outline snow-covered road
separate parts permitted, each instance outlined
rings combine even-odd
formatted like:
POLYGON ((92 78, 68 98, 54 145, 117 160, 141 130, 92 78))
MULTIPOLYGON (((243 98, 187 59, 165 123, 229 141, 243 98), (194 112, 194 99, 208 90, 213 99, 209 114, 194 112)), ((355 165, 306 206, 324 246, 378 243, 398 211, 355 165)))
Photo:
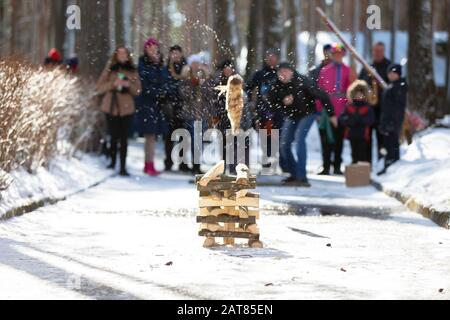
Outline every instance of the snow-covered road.
MULTIPOLYGON (((263 186, 258 189, 261 194, 263 210, 260 223, 261 238, 265 245, 265 249, 249 249, 243 246, 218 248, 210 250, 202 248, 203 239, 197 236, 198 226, 195 222, 197 195, 193 184, 188 184, 189 177, 176 175, 163 175, 160 179, 141 176, 139 153, 132 149, 131 171, 136 176, 132 179, 113 178, 98 186, 55 205, 42 208, 30 214, 0 223, 0 299, 24 298, 31 299, 287 299, 450 299, 450 232, 416 214, 406 211, 400 204, 372 188, 346 189, 341 178, 320 179, 313 176, 313 189, 304 189, 263 186)), ((263 185, 271 185, 275 178, 263 178, 263 185)))

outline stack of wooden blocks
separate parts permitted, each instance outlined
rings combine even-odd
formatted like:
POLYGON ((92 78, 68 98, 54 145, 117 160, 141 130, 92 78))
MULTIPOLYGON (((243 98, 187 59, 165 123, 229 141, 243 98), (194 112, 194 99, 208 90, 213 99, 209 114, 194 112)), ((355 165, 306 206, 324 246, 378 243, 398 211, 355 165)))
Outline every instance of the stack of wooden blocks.
POLYGON ((224 238, 224 245, 233 245, 236 239, 248 239, 249 246, 253 248, 262 248, 263 244, 259 240, 259 229, 256 222, 259 217, 259 195, 248 191, 256 188, 256 177, 250 175, 248 167, 244 165, 238 165, 236 169, 238 176, 228 176, 224 175, 224 162, 222 161, 204 175, 200 175, 196 177, 197 189, 200 194, 199 203, 200 213, 196 221, 201 224, 199 235, 206 237, 203 247, 213 247, 217 245, 216 238, 224 238))

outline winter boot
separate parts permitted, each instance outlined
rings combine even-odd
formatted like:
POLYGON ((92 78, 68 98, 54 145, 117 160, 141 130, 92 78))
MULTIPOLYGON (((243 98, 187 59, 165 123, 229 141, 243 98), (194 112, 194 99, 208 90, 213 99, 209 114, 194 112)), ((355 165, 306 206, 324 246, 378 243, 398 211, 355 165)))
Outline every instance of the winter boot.
POLYGON ((148 163, 147 162, 147 167, 145 173, 148 175, 153 176, 157 176, 161 174, 161 173, 156 170, 154 166, 154 163, 152 162, 148 163))

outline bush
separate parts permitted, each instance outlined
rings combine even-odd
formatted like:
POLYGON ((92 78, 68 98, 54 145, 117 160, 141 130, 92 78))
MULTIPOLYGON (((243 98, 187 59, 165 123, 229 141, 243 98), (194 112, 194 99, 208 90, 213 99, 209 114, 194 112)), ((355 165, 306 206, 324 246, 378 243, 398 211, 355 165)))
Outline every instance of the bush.
POLYGON ((102 134, 102 125, 98 125, 103 121, 102 113, 95 107, 93 86, 83 85, 79 78, 68 75, 63 70, 44 70, 16 60, 7 59, 0 62, 0 190, 8 185, 7 173, 19 167, 23 167, 32 172, 42 166, 47 166, 52 158, 56 155, 62 155, 73 156, 75 150, 92 151, 97 145, 102 134))

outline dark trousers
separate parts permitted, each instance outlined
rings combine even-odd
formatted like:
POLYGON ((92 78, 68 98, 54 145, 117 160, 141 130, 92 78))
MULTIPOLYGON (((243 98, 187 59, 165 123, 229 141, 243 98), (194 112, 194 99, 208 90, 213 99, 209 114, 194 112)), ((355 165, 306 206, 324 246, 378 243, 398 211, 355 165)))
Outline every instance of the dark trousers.
POLYGON ((342 156, 344 137, 344 128, 340 124, 337 128, 333 128, 335 143, 331 145, 328 141, 326 131, 321 129, 320 132, 322 151, 323 166, 324 170, 329 172, 332 163, 335 171, 340 171, 342 162, 342 156))
POLYGON ((112 165, 115 166, 117 159, 118 144, 120 143, 120 163, 121 169, 126 169, 126 163, 128 144, 128 135, 132 119, 132 115, 123 117, 119 116, 107 116, 108 124, 111 137, 111 144, 110 153, 112 165))
POLYGON ((385 166, 386 168, 390 166, 394 163, 400 160, 400 146, 399 139, 400 141, 399 134, 397 133, 387 133, 389 134, 383 136, 383 145, 387 152, 387 154, 385 158, 385 166))
POLYGON ((351 148, 352 154, 352 160, 353 164, 355 164, 359 162, 370 162, 369 156, 367 151, 369 144, 368 140, 362 139, 350 139, 351 148))
POLYGON ((367 157, 370 161, 368 162, 372 162, 373 156, 372 152, 373 150, 373 145, 374 141, 373 136, 373 132, 375 131, 377 143, 377 159, 379 160, 383 157, 380 151, 384 148, 383 143, 383 136, 380 132, 377 126, 370 129, 370 137, 368 142, 368 146, 366 151, 367 155, 367 157))
POLYGON ((369 162, 372 163, 373 156, 372 151, 373 153, 373 144, 374 142, 373 135, 374 131, 375 133, 377 144, 377 158, 378 162, 382 157, 381 150, 384 148, 383 143, 383 136, 380 131, 379 128, 379 123, 381 115, 381 106, 375 106, 373 109, 375 113, 376 121, 376 122, 370 131, 370 135, 366 152, 367 152, 367 159, 369 159, 369 162))
POLYGON ((165 142, 165 164, 166 170, 170 170, 171 169, 173 165, 172 156, 172 152, 174 145, 175 142, 172 141, 172 134, 175 130, 180 129, 186 128, 186 126, 183 120, 178 117, 172 117, 169 121, 169 129, 167 133, 164 138, 165 142))

